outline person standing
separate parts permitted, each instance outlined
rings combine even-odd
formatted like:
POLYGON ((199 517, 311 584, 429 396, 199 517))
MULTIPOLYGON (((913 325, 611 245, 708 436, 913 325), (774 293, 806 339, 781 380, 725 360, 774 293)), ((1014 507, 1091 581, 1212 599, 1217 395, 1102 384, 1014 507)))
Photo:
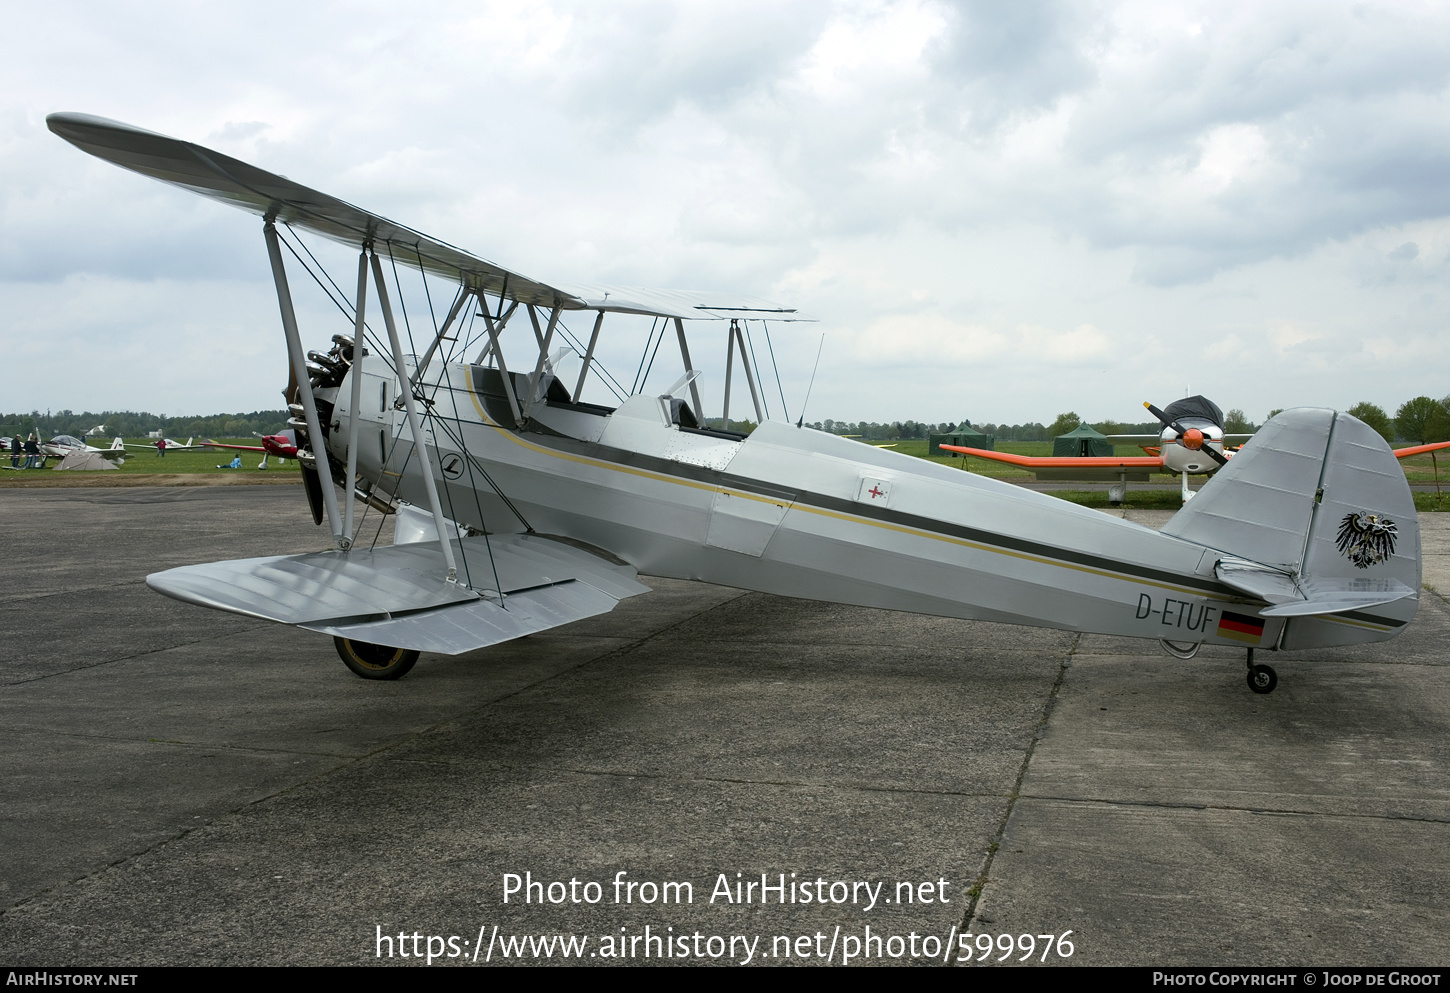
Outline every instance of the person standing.
POLYGON ((166 447, 166 440, 163 435, 162 437, 158 438, 156 445, 158 453, 161 457, 165 457, 166 447))
POLYGON ((26 455, 26 462, 24 468, 29 469, 34 468, 38 468, 40 463, 40 450, 35 435, 31 434, 24 443, 24 448, 26 455))
POLYGON ((17 433, 10 441, 11 461, 12 468, 19 468, 24 445, 22 440, 17 433))

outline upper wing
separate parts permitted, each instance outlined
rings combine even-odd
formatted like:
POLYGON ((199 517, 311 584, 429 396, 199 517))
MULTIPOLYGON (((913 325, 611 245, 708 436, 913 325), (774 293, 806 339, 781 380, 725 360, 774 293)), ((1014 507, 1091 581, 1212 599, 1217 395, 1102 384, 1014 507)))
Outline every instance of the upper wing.
POLYGON ((543 283, 358 207, 213 150, 105 118, 77 113, 53 113, 46 118, 51 131, 88 153, 147 176, 355 247, 371 242, 401 262, 462 283, 475 290, 497 293, 526 304, 575 310, 589 309, 693 319, 738 317, 801 320, 794 310, 759 300, 698 291, 643 290, 637 288, 543 283))
POLYGON ((938 448, 1028 468, 1160 468, 1164 465, 1162 457, 1141 456, 1121 457, 1034 457, 942 444, 938 448))
MULTIPOLYGON (((354 247, 369 241, 390 248, 395 258, 448 278, 461 280, 473 287, 498 293, 507 279, 509 295, 525 303, 551 306, 565 294, 555 288, 515 273, 385 218, 213 150, 105 118, 79 113, 53 113, 46 118, 51 131, 84 151, 125 168, 263 216, 298 226, 354 247)), ((563 305, 581 307, 583 302, 569 295, 563 305)))
POLYGON ((560 288, 580 300, 585 309, 691 319, 723 319, 736 318, 787 321, 812 321, 816 319, 778 304, 756 298, 740 297, 707 291, 676 290, 575 283, 561 283, 560 288))

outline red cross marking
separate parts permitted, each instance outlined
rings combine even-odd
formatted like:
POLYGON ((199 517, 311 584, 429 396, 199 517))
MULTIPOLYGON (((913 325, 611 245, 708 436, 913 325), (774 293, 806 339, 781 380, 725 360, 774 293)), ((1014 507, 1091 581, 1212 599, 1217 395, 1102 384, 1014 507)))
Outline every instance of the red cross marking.
POLYGON ((873 497, 873 499, 883 495, 883 491, 880 490, 878 485, 873 484, 873 488, 867 492, 873 497))

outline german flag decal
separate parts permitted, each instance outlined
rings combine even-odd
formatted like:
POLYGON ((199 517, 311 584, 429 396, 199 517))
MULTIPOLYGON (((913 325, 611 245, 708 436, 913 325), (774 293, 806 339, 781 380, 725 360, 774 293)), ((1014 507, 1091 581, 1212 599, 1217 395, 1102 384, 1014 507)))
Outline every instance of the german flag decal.
POLYGON ((1260 618, 1224 611, 1219 621, 1217 632, 1218 636, 1242 642, 1256 645, 1263 639, 1264 621, 1260 618))

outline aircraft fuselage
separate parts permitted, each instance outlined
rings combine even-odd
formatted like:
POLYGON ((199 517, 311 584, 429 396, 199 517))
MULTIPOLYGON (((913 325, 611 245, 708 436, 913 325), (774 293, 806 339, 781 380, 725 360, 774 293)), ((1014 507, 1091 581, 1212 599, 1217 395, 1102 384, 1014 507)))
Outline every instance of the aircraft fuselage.
MULTIPOLYGON (((491 534, 535 530, 604 548, 644 574, 696 580, 775 594, 928 614, 1181 642, 1269 648, 1280 645, 1286 620, 1256 615, 1264 604, 1223 585, 1213 572, 1220 555, 1212 549, 1017 486, 794 425, 765 421, 747 438, 678 424, 679 401, 637 394, 613 409, 540 398, 522 430, 504 426, 512 419, 493 370, 452 364, 432 370, 422 392, 435 402, 426 437, 445 515, 491 534)), ((376 376, 365 366, 358 429, 358 472, 379 495, 425 504, 419 459, 392 397, 397 381, 380 363, 376 376)), ((1348 624, 1318 617, 1287 621, 1310 644, 1350 644, 1391 638, 1402 625, 1348 624)), ((345 463, 350 424, 350 381, 318 395, 333 406, 328 444, 334 458, 345 463)), ((459 578, 480 589, 489 586, 486 562, 461 562, 459 578)))

